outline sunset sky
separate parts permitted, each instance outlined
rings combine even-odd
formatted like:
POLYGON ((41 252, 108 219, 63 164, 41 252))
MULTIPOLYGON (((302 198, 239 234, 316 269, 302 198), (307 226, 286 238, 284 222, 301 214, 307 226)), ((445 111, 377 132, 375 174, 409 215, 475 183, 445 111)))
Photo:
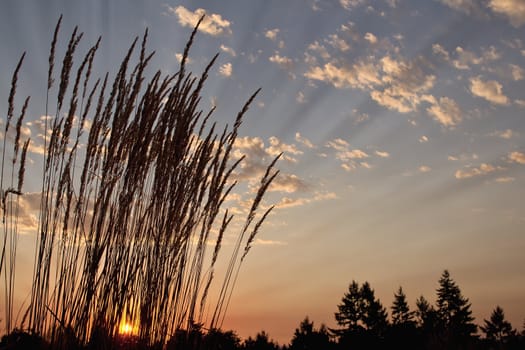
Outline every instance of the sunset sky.
MULTIPOLYGON (((206 111, 216 105, 215 118, 221 124, 231 123, 247 99, 259 86, 263 89, 247 113, 235 151, 247 155, 246 163, 237 176, 249 182, 260 177, 261 167, 281 152, 285 152, 277 167, 281 170, 264 205, 276 204, 276 208, 263 227, 241 271, 224 326, 248 338, 263 329, 281 343, 287 343, 305 315, 316 323, 335 327, 334 313, 351 280, 369 281, 383 305, 389 308, 398 287, 403 286, 412 307, 421 294, 433 302, 440 273, 447 268, 470 302, 478 325, 499 304, 515 328, 521 329, 525 318, 525 6, 524 0, 246 0, 190 1, 155 0, 67 1, 9 0, 0 2, 0 111, 5 114, 12 73, 22 52, 28 52, 18 83, 18 109, 27 95, 32 97, 23 135, 33 139, 26 182, 27 198, 37 198, 40 185, 38 120, 43 116, 49 47, 59 14, 64 14, 59 44, 60 56, 75 25, 85 33, 78 51, 83 52, 102 35, 102 43, 95 60, 98 71, 114 73, 134 38, 149 28, 148 49, 156 51, 148 72, 175 73, 186 42, 199 16, 207 14, 189 56, 189 69, 198 75, 215 53, 220 53, 204 92, 201 108, 206 111)), ((26 300, 30 286, 23 276, 31 276, 36 214, 27 199, 20 252, 19 302, 26 300)), ((244 195, 240 190, 227 204, 241 213, 244 195)))

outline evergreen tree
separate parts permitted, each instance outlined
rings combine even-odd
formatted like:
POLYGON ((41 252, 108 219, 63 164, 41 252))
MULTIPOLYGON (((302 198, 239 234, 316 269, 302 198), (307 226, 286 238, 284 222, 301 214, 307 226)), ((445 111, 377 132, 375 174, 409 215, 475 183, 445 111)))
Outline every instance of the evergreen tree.
POLYGON ((444 341, 448 344, 452 343, 457 344, 463 344, 470 339, 472 335, 476 332, 477 327, 473 322, 474 318, 472 316, 471 305, 468 299, 463 296, 459 288, 455 282, 450 276, 449 271, 445 269, 439 281, 439 287, 437 290, 437 310, 440 332, 444 341))
POLYGON ((330 341, 328 331, 323 324, 317 331, 314 327, 314 323, 309 321, 307 316, 300 324, 299 328, 295 330, 290 346, 289 350, 307 350, 328 349, 333 347, 333 345, 330 341))
POLYGON ((335 331, 339 338, 339 345, 343 348, 361 349, 378 348, 384 345, 385 338, 388 328, 387 312, 379 300, 375 298, 374 291, 366 281, 360 288, 356 280, 349 285, 349 290, 344 296, 341 304, 337 306, 339 311, 335 313, 335 317, 339 325, 345 328, 335 331))
POLYGON ((249 350, 279 350, 279 346, 275 342, 271 340, 266 332, 262 331, 256 335, 256 338, 254 339, 250 337, 244 342, 242 349, 249 350))
POLYGON ((502 342, 515 334, 513 331, 512 326, 509 322, 505 320, 504 310, 500 306, 496 306, 491 315, 490 320, 484 320, 484 325, 480 327, 485 334, 486 338, 491 341, 502 342))
POLYGON ((391 312, 392 323, 393 325, 414 324, 414 313, 410 311, 408 304, 406 300, 406 296, 403 291, 401 285, 398 290, 394 295, 394 299, 392 307, 391 306, 392 314, 391 312))
POLYGON ((392 312, 391 317, 392 323, 387 340, 390 348, 395 349, 403 349, 407 350, 416 349, 421 349, 422 341, 421 334, 416 327, 416 323, 414 320, 414 312, 411 311, 406 300, 406 296, 403 291, 402 287, 400 287, 394 294, 394 300, 391 308, 392 312))

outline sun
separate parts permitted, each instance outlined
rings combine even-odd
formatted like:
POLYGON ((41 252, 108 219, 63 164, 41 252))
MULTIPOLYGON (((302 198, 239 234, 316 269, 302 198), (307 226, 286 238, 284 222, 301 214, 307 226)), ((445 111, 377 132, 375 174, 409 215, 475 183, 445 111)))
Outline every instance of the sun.
POLYGON ((136 327, 129 323, 125 322, 124 322, 120 324, 119 329, 119 334, 127 336, 134 335, 137 333, 137 327, 136 327))

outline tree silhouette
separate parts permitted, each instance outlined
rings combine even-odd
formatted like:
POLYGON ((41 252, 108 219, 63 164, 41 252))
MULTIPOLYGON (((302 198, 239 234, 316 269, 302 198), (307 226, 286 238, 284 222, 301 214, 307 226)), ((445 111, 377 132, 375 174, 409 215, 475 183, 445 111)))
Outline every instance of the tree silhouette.
POLYGON ((338 306, 339 311, 335 313, 335 317, 338 324, 344 328, 334 332, 340 336, 340 343, 346 346, 352 346, 359 348, 364 346, 377 345, 383 340, 388 328, 387 312, 379 300, 375 298, 374 291, 366 281, 360 288, 356 281, 352 281, 347 292, 338 306))
POLYGON ((410 311, 408 304, 406 300, 406 296, 403 291, 401 285, 398 290, 394 295, 394 299, 393 304, 391 308, 392 311, 391 315, 392 323, 393 325, 414 324, 414 313, 410 311))
POLYGON ((414 318, 415 312, 411 311, 406 300, 406 296, 403 291, 402 287, 400 287, 394 294, 394 300, 391 308, 392 312, 391 316, 392 322, 387 339, 387 342, 391 348, 416 349, 421 349, 421 338, 420 333, 416 327, 416 323, 414 318))
POLYGON ((452 343, 457 344, 465 344, 476 331, 477 327, 473 322, 474 318, 472 316, 471 305, 468 299, 463 296, 459 287, 450 276, 448 270, 444 270, 439 281, 439 287, 437 290, 437 310, 439 330, 443 340, 448 344, 452 343))
POLYGON ((307 350, 328 349, 333 348, 333 344, 330 340, 329 334, 327 328, 322 324, 317 331, 314 327, 314 322, 310 322, 309 318, 305 316, 305 319, 300 323, 299 328, 296 329, 289 348, 291 350, 307 350))
POLYGON ((270 340, 269 335, 264 331, 259 332, 254 339, 250 337, 244 342, 242 349, 247 350, 279 350, 279 347, 274 341, 270 340))
POLYGON ((485 332, 486 339, 492 342, 500 343, 500 344, 515 334, 510 323, 511 322, 506 321, 503 309, 499 306, 496 306, 491 315, 490 320, 484 320, 484 325, 480 327, 484 334, 485 332))

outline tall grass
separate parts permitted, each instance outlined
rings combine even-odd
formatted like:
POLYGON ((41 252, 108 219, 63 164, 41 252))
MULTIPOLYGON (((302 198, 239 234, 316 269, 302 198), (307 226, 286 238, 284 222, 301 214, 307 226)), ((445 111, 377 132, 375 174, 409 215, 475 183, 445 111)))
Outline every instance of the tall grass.
MULTIPOLYGON (((82 34, 75 28, 70 38, 60 68, 60 75, 55 80, 56 45, 62 24, 59 19, 51 43, 46 101, 46 117, 55 96, 54 117, 46 121, 41 200, 30 305, 19 326, 46 338, 54 348, 66 349, 78 345, 110 344, 122 324, 128 323, 144 345, 162 345, 180 329, 190 330, 196 324, 206 324, 209 329, 221 327, 240 267, 260 227, 272 208, 261 209, 261 204, 266 191, 278 172, 274 169, 277 158, 269 164, 252 199, 252 203, 236 241, 224 276, 218 280, 218 298, 212 302, 209 293, 215 279, 215 268, 225 236, 233 217, 225 206, 225 200, 235 187, 232 175, 244 158, 234 161, 231 156, 243 117, 259 91, 248 98, 232 124, 220 130, 212 120, 213 109, 206 113, 199 109, 202 90, 217 56, 213 57, 199 77, 187 72, 186 61, 200 22, 194 29, 186 46, 178 72, 166 75, 158 71, 150 78, 144 73, 154 53, 147 52, 147 30, 140 41, 137 37, 124 57, 114 78, 107 75, 94 79, 92 69, 100 39, 75 63, 82 34), (210 320, 204 316, 207 309, 215 310, 210 320)), ((6 315, 11 321, 14 262, 2 256, 10 300, 6 315)), ((16 221, 4 225, 4 249, 7 241, 11 246, 10 254, 16 253, 16 221)), ((7 189, 2 195, 21 194, 21 179, 17 190, 7 189)), ((4 217, 17 217, 4 207, 4 217)), ((22 160, 27 150, 27 142, 22 151, 22 160)), ((15 90, 17 67, 13 81, 15 90)))

